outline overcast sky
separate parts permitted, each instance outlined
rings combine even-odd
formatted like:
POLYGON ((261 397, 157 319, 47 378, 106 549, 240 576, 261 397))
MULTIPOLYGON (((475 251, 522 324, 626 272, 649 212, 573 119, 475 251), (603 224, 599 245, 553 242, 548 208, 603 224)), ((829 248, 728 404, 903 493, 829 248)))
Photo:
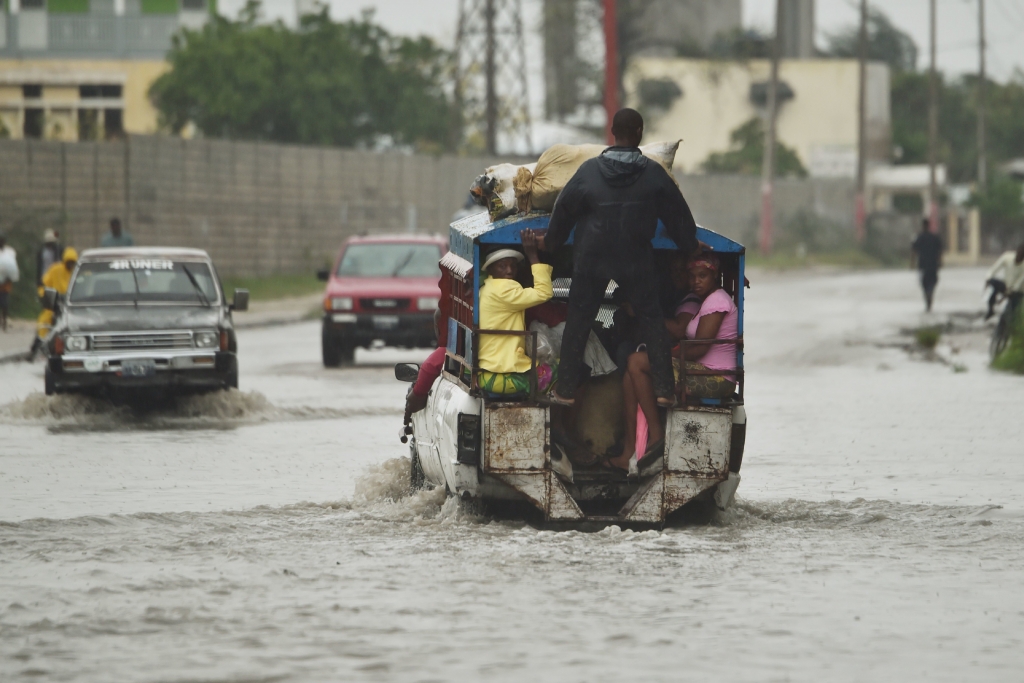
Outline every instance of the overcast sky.
MULTIPOLYGON (((357 16, 365 8, 374 8, 378 21, 394 32, 404 34, 428 34, 447 46, 453 45, 459 0, 329 0, 332 18, 341 19, 357 16)), ((977 0, 938 0, 938 67, 951 74, 977 71, 977 0)), ((989 71, 995 79, 1006 81, 1016 69, 1024 66, 1024 0, 987 0, 987 14, 989 71)), ((897 26, 913 36, 920 50, 919 67, 927 66, 928 24, 928 0, 891 0, 880 4, 897 26)), ((857 3, 853 0, 817 0, 817 41, 820 47, 826 44, 827 35, 857 22, 857 3)), ((771 26, 774 0, 744 0, 744 24, 766 30, 771 26)), ((265 0, 266 14, 291 21, 294 17, 294 0, 265 0)), ((523 0, 524 24, 527 32, 538 29, 540 0, 523 0)), ((225 13, 235 14, 245 0, 222 0, 219 5, 225 13)))
MULTIPOLYGON (((331 15, 336 21, 356 17, 367 8, 374 10, 377 21, 393 33, 407 35, 427 34, 449 48, 453 46, 460 0, 327 0, 331 15)), ((938 0, 938 41, 937 58, 939 69, 950 75, 977 72, 978 46, 977 0, 938 0)), ((988 70, 990 78, 1006 82, 1024 65, 1024 0, 986 0, 988 40, 988 70)), ((557 141, 566 141, 566 129, 543 121, 543 50, 539 35, 541 0, 522 0, 531 114, 534 120, 533 149, 543 149, 557 141)), ((918 69, 928 68, 928 0, 873 0, 874 6, 882 6, 894 24, 911 35, 919 47, 918 69)), ((816 0, 816 41, 819 47, 827 46, 828 35, 857 23, 859 3, 855 0, 816 0)), ((743 0, 743 24, 770 33, 775 0, 743 0)), ((295 19, 295 0, 263 0, 267 18, 280 18, 291 24, 295 19)), ((246 0, 220 0, 218 4, 224 14, 235 16, 246 0)), ((516 143, 519 153, 530 152, 516 143)))

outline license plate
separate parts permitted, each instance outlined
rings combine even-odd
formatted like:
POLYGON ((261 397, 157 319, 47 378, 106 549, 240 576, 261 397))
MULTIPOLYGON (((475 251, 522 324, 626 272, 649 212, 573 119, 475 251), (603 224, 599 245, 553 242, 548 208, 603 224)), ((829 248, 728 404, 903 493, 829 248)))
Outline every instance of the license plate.
POLYGON ((156 367, 154 361, 150 360, 127 360, 122 362, 121 367, 121 375, 127 377, 148 377, 154 375, 156 367))
POLYGON ((396 328, 399 323, 399 316, 373 316, 373 322, 375 329, 384 329, 388 330, 396 328))

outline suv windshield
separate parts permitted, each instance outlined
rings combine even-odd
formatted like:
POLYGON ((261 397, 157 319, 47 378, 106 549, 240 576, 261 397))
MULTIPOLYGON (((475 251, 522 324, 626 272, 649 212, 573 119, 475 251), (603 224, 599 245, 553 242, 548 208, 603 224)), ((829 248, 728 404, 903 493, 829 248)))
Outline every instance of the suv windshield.
POLYGON ((166 302, 202 305, 218 301, 217 290, 211 270, 206 263, 191 261, 179 262, 161 258, 134 258, 81 263, 68 296, 69 302, 73 304, 100 303, 166 302), (189 278, 189 272, 196 282, 189 278))
POLYGON ((345 277, 440 277, 439 260, 441 256, 439 248, 433 244, 407 243, 366 243, 348 245, 335 275, 345 277))

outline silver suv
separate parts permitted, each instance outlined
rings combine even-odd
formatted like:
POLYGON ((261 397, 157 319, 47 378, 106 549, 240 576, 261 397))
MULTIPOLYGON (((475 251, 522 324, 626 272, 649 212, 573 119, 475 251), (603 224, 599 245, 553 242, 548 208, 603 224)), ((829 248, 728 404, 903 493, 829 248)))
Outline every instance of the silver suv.
POLYGON ((237 341, 231 313, 248 309, 248 290, 235 290, 233 302, 228 303, 210 256, 203 250, 175 248, 108 248, 87 250, 81 255, 65 297, 58 296, 55 290, 46 290, 45 305, 56 312, 54 327, 45 344, 48 356, 45 374, 45 394, 76 392, 108 394, 138 391, 193 392, 238 387, 237 341))

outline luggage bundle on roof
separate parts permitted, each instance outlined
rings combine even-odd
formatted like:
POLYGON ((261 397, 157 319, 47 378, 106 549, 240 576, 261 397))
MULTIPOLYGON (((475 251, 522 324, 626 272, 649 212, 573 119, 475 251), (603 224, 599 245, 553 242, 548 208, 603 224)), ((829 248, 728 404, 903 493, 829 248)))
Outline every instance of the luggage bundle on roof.
MULTIPOLYGON (((584 162, 601 154, 608 147, 594 144, 577 145, 556 144, 546 150, 535 163, 520 165, 502 163, 485 169, 485 173, 476 179, 469 191, 478 205, 487 207, 492 220, 498 220, 514 213, 522 214, 531 211, 551 211, 560 192, 584 162)), ((681 140, 654 143, 640 147, 641 152, 664 167, 671 175, 675 155, 681 140)))

